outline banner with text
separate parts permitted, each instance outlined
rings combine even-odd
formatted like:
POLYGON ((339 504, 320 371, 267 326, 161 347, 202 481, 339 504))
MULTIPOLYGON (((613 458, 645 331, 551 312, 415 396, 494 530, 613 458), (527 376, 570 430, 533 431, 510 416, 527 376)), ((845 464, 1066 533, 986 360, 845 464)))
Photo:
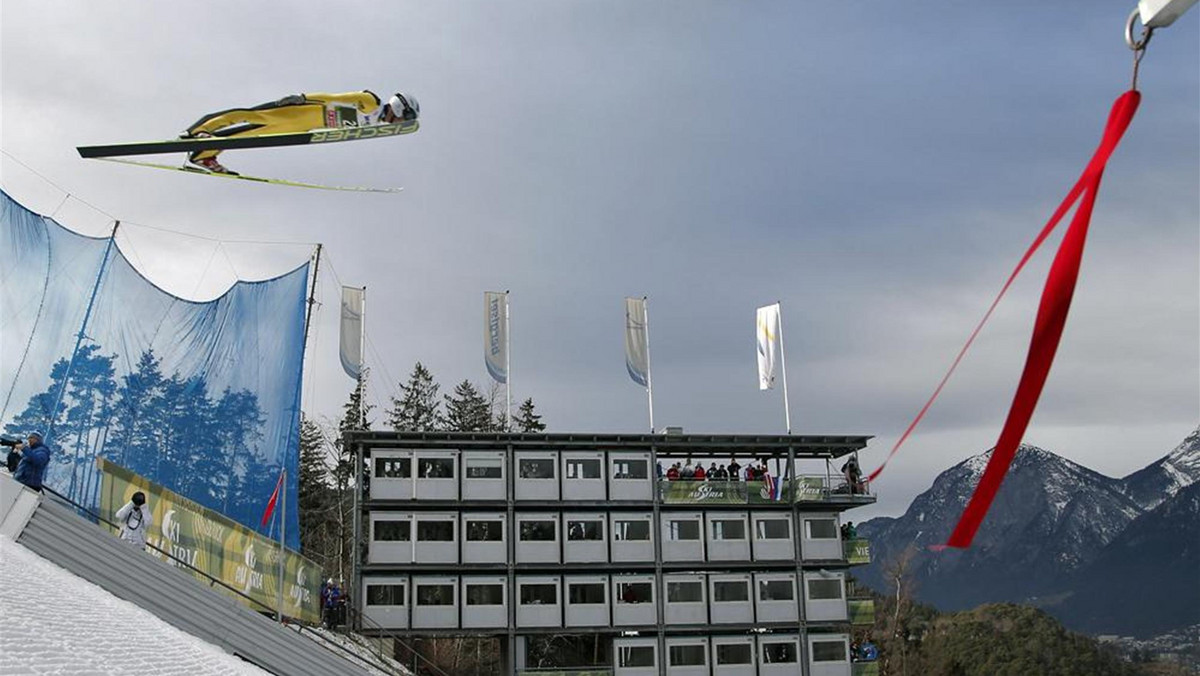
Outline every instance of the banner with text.
POLYGON ((363 309, 365 288, 342 286, 342 292, 339 349, 342 366, 347 375, 357 380, 361 377, 363 361, 362 345, 363 337, 363 309))
MULTIPOLYGON (((682 480, 659 481, 661 501, 666 504, 760 504, 776 502, 772 497, 766 483, 761 481, 748 482, 738 481, 694 481, 682 480)), ((791 489, 785 483, 782 500, 787 501, 791 499, 791 489)))
MULTIPOLYGON (((97 467, 102 477, 99 505, 100 515, 112 522, 115 512, 128 502, 136 491, 143 491, 153 515, 153 531, 146 537, 149 543, 272 609, 277 607, 279 544, 248 529, 220 514, 204 507, 103 458, 97 458, 97 467)), ((286 550, 284 565, 285 585, 283 615, 314 624, 320 621, 319 592, 322 571, 318 565, 292 550, 286 550)), ((213 589, 220 590, 257 611, 265 610, 218 585, 212 585, 213 589)), ((209 580, 196 573, 196 578, 207 584, 209 580)), ((179 565, 175 560, 166 559, 171 565, 179 565)), ((152 555, 159 556, 158 552, 148 550, 152 555)))
POLYGON ((484 305, 485 341, 484 348, 485 364, 490 375, 497 383, 508 384, 508 303, 507 292, 485 292, 484 305))

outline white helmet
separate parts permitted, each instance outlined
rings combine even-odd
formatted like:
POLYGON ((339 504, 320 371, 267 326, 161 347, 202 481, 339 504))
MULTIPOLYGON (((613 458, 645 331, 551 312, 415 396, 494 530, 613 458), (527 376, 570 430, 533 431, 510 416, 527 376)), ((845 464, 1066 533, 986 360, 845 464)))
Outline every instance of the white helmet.
POLYGON ((393 114, 406 120, 414 120, 419 117, 420 109, 418 102, 414 95, 398 92, 389 99, 388 103, 392 110, 393 114))

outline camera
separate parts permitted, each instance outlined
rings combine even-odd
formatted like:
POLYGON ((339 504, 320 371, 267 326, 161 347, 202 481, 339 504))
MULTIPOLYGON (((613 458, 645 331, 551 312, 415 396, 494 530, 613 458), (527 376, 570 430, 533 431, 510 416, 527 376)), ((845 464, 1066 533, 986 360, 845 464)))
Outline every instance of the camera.
POLYGON ((0 447, 15 447, 23 443, 22 439, 8 435, 0 435, 0 447))

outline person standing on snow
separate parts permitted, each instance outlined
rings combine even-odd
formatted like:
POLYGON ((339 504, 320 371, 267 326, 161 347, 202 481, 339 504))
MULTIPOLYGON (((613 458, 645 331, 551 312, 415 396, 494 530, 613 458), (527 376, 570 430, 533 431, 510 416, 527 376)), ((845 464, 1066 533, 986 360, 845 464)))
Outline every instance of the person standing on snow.
MULTIPOLYGON (((275 101, 248 108, 229 109, 206 115, 190 126, 180 137, 190 139, 209 137, 256 136, 271 134, 303 132, 328 127, 361 127, 412 121, 419 117, 419 103, 413 95, 397 92, 385 103, 373 92, 364 90, 360 92, 336 93, 314 93, 290 95, 275 101)), ((191 153, 187 161, 196 167, 210 172, 237 175, 216 161, 221 150, 204 150, 191 153)))
POLYGON ((145 506, 146 496, 142 491, 136 491, 130 501, 116 512, 115 519, 120 529, 120 538, 144 551, 146 544, 146 533, 152 525, 152 516, 149 509, 145 506))

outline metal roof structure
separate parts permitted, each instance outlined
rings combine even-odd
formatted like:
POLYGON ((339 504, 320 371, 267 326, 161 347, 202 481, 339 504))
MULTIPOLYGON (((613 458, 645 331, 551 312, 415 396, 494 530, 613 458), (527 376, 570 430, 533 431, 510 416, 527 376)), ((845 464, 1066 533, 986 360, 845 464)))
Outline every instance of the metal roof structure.
POLYGON ((837 458, 865 448, 872 435, 720 435, 686 434, 521 433, 445 432, 393 432, 352 430, 344 435, 349 445, 359 444, 369 447, 402 445, 408 447, 469 449, 475 447, 493 448, 499 445, 510 445, 516 449, 526 450, 592 448, 601 447, 610 450, 648 450, 653 447, 659 457, 726 457, 732 454, 745 456, 782 457, 794 450, 796 459, 814 459, 837 458))

